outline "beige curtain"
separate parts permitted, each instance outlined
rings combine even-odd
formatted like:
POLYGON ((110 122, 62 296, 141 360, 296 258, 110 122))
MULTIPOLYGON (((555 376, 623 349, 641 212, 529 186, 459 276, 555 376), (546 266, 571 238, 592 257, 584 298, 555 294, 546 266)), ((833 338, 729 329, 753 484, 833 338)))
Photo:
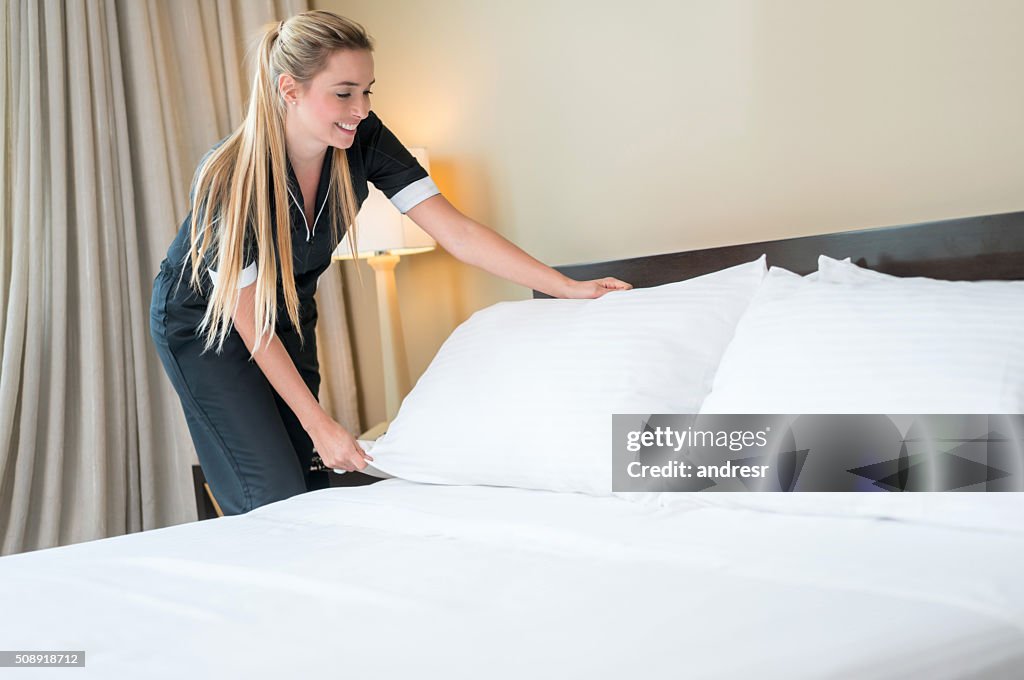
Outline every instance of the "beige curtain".
MULTIPOLYGON (((0 148, 6 151, 0 171, 0 555, 119 535, 189 521, 196 517, 190 469, 196 458, 180 405, 151 345, 147 315, 153 279, 184 215, 192 172, 203 152, 240 122, 248 93, 252 53, 260 26, 307 9, 307 0, 175 0, 8 0, 3 8, 0 148)), ((339 267, 331 267, 320 281, 321 400, 343 427, 359 432, 354 375, 339 267)))

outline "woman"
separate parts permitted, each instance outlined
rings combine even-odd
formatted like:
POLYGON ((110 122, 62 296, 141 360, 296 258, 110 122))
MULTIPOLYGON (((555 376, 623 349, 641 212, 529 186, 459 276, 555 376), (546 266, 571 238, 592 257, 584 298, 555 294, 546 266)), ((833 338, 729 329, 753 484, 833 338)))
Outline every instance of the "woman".
POLYGON ((150 326, 161 360, 179 396, 204 474, 225 514, 239 514, 268 503, 329 485, 328 472, 310 472, 315 450, 328 467, 357 471, 374 459, 318 405, 319 376, 315 338, 317 278, 329 267, 343 224, 355 252, 354 218, 371 182, 453 256, 515 282, 561 298, 593 298, 630 285, 612 278, 576 282, 544 265, 486 227, 461 214, 440 193, 424 169, 369 108, 373 78, 372 42, 360 25, 329 12, 312 10, 272 26, 261 40, 246 120, 201 159, 192 186, 190 209, 155 278, 150 326))

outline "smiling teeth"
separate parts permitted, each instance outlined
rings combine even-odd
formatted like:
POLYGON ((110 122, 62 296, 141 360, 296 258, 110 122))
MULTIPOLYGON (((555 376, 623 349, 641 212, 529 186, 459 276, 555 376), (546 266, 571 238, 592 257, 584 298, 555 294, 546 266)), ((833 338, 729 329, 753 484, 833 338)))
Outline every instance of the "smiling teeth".
POLYGON ((352 125, 347 124, 343 123, 336 123, 338 126, 343 128, 347 130, 353 131, 356 129, 357 125, 354 124, 352 125))

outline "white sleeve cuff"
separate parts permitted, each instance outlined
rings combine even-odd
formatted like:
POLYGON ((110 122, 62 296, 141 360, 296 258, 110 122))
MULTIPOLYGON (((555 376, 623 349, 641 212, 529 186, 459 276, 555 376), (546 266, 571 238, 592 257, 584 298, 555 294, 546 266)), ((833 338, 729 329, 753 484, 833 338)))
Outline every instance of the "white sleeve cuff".
MULTIPOLYGON (((256 282, 257 278, 257 265, 255 261, 241 271, 239 278, 238 289, 244 288, 256 282)), ((213 269, 209 267, 208 271, 214 286, 218 285, 217 284, 218 273, 213 269)))
POLYGON ((390 200, 395 207, 403 214, 407 213, 413 207, 424 200, 440 193, 438 188, 431 177, 427 176, 410 184, 394 195, 390 200))

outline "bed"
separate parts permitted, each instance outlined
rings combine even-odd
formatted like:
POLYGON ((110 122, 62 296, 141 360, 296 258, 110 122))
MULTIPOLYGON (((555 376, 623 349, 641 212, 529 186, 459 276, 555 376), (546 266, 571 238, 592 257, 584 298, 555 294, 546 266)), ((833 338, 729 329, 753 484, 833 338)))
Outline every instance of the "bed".
MULTIPOLYGON (((466 459, 453 460, 453 473, 431 472, 390 462, 377 449, 400 444, 404 436, 390 433, 377 442, 364 442, 387 479, 366 486, 334 487, 298 496, 240 515, 0 558, 0 639, 4 650, 84 650, 84 669, 22 668, 25 677, 81 675, 96 678, 275 677, 613 678, 622 676, 708 678, 1016 678, 1024 674, 1024 495, 1015 493, 883 494, 885 504, 861 502, 865 494, 844 495, 758 494, 757 503, 731 493, 640 494, 629 497, 578 489, 590 478, 534 489, 559 471, 536 464, 520 485, 501 484, 493 465, 472 478, 466 459)), ((811 274, 823 252, 891 274, 954 280, 1019 280, 1024 264, 1024 212, 726 247, 561 268, 576 278, 612 275, 651 288, 712 273, 762 255, 800 275, 811 274)), ((474 433, 442 429, 438 441, 408 436, 412 448, 458 447, 474 433)), ((479 459, 504 445, 504 438, 474 438, 469 449, 479 459)))

